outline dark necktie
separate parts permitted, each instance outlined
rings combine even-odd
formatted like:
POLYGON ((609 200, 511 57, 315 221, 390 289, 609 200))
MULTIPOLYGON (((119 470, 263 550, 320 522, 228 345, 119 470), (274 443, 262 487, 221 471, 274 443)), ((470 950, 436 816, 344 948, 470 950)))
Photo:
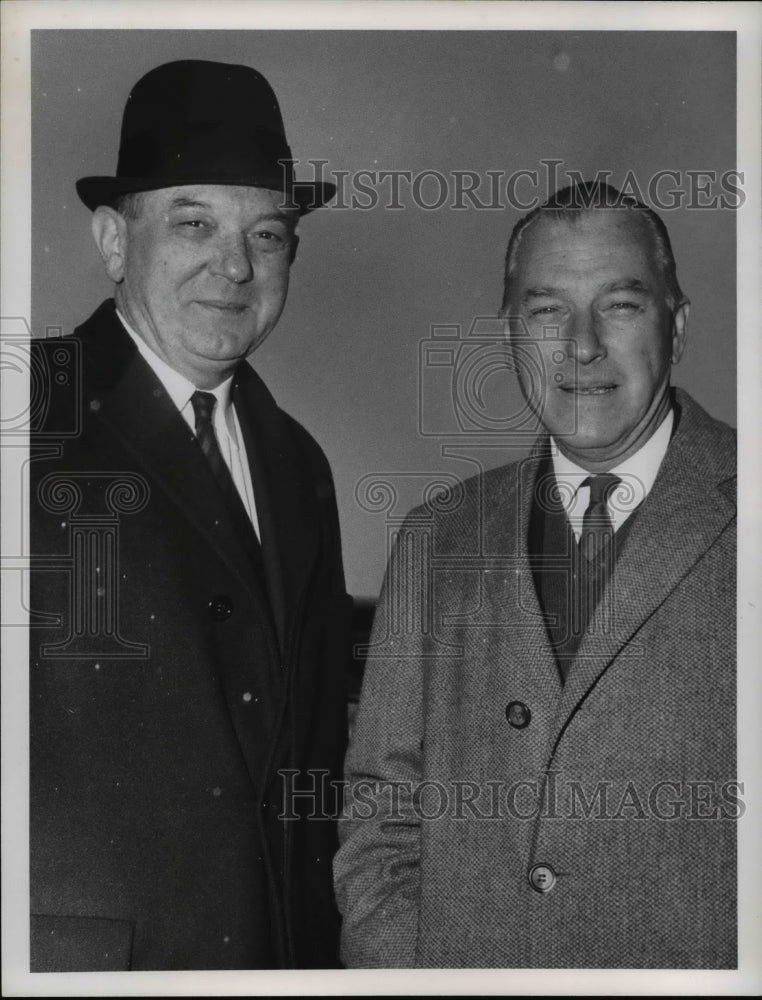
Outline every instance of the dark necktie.
MULTIPOLYGON (((562 503, 547 488, 548 483, 554 481, 552 466, 549 460, 539 470, 530 524, 529 543, 536 589, 542 610, 547 617, 548 636, 556 656, 562 681, 566 680, 596 609, 604 597, 614 572, 615 564, 635 518, 631 515, 615 534, 605 502, 617 484, 609 475, 595 484, 590 477, 583 483, 591 488, 590 504, 584 522, 585 550, 595 548, 597 553, 589 562, 582 553, 583 542, 577 543, 562 503)), ((612 626, 613 603, 605 602, 597 628, 605 630, 612 626)))
POLYGON ((253 525, 233 480, 232 476, 219 448, 212 420, 216 399, 212 393, 196 390, 191 397, 195 418, 196 438, 219 486, 243 543, 251 550, 257 561, 261 563, 261 553, 259 543, 253 525))
POLYGON ((621 481, 619 477, 609 473, 587 477, 581 485, 590 487, 590 496, 589 503, 584 515, 582 530, 579 542, 580 555, 590 563, 608 548, 613 540, 614 532, 613 524, 608 510, 607 501, 612 492, 621 481))
MULTIPOLYGON (((607 506, 608 497, 621 480, 612 474, 602 474, 589 477, 581 484, 590 486, 590 500, 584 515, 582 531, 579 541, 577 567, 573 577, 573 605, 575 618, 573 628, 580 641, 590 624, 596 609, 601 602, 609 580, 612 574, 616 556, 613 525, 607 506)), ((604 627, 608 627, 608 620, 604 627)))

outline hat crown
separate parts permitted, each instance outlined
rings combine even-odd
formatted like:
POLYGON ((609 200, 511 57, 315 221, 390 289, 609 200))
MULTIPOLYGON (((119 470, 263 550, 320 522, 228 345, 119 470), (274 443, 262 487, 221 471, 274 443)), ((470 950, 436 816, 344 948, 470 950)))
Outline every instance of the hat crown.
POLYGON ((277 100, 268 82, 258 71, 245 66, 196 60, 185 60, 162 65, 147 73, 133 88, 128 98, 123 118, 117 177, 167 177, 179 183, 191 182, 195 176, 200 181, 228 183, 247 177, 261 185, 287 189, 291 181, 291 157, 277 100))
POLYGON ((297 206, 303 214, 322 204, 336 192, 333 184, 319 182, 294 184, 292 155, 286 136, 279 105, 272 87, 261 73, 248 66, 200 60, 181 60, 160 65, 144 75, 132 88, 124 110, 116 177, 88 177, 76 182, 79 195, 89 208, 111 203, 120 194, 193 184, 216 184, 261 187, 283 192, 287 200, 283 203, 297 206))
POLYGON ((164 64, 148 72, 133 87, 126 104, 122 124, 122 144, 142 133, 190 125, 221 125, 226 122, 243 130, 264 129, 282 137, 285 144, 285 132, 281 113, 275 93, 263 75, 251 67, 200 60, 183 60, 164 64))

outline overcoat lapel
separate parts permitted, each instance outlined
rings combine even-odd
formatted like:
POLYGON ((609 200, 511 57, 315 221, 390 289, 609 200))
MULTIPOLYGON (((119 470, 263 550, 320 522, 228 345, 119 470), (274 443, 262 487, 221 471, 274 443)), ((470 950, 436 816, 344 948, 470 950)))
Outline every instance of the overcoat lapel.
POLYGON ((264 384, 248 364, 240 365, 234 381, 233 397, 244 436, 260 523, 265 567, 281 648, 288 659, 289 636, 295 634, 294 621, 302 594, 311 574, 318 552, 319 532, 313 485, 307 477, 303 455, 299 453, 287 418, 277 406, 264 384))
POLYGON ((161 487, 233 569, 239 574, 267 614, 271 607, 283 655, 298 602, 314 565, 318 549, 317 512, 303 457, 299 454, 286 416, 280 411, 266 387, 247 363, 241 364, 234 379, 233 399, 244 436, 256 501, 269 595, 268 602, 223 505, 212 475, 184 420, 120 323, 112 300, 103 304, 77 332, 83 344, 88 373, 88 384, 95 388, 83 405, 116 435, 150 477, 151 482, 161 487), (207 484, 189 492, 187 482, 207 484))
MULTIPOLYGON (((289 666, 293 660, 288 648, 300 634, 296 615, 318 553, 318 519, 313 488, 287 417, 280 411, 264 385, 248 364, 240 365, 234 380, 233 399, 244 436, 258 513, 268 594, 264 593, 258 575, 229 518, 212 473, 191 432, 156 376, 141 356, 116 315, 113 300, 103 304, 76 332, 83 345, 87 374, 88 395, 83 404, 93 421, 95 432, 115 437, 133 457, 137 469, 143 469, 152 489, 163 489, 179 515, 186 517, 240 578, 259 607, 262 620, 274 620, 281 650, 281 663, 289 666), (201 484, 189 491, 187 483, 201 484)), ((278 707, 274 709, 272 731, 264 757, 251 757, 246 733, 236 729, 255 785, 263 790, 271 776, 290 680, 282 674, 276 695, 278 707)))
MULTIPOLYGON (((528 535, 535 480, 540 462, 539 456, 533 453, 531 457, 505 468, 505 476, 495 492, 490 491, 488 509, 484 510, 486 553, 498 551, 504 556, 508 572, 503 574, 506 592, 495 597, 488 611, 493 620, 502 623, 498 633, 503 638, 505 659, 517 663, 527 702, 533 706, 536 725, 543 725, 552 718, 561 690, 561 685, 556 659, 549 641, 543 613, 537 596, 528 551, 528 535), (516 512, 513 521, 507 516, 510 511, 516 512)), ((504 662, 502 652, 493 659, 504 662)))
POLYGON ((144 469, 152 489, 162 488, 181 513, 191 521, 207 542, 239 576, 261 607, 263 615, 268 616, 268 606, 250 559, 236 534, 213 476, 190 430, 158 379, 136 349, 114 314, 104 306, 79 332, 89 361, 98 360, 92 369, 98 372, 96 383, 91 377, 88 384, 95 389, 83 403, 97 421, 108 428, 132 455, 137 465, 144 469), (193 489, 188 489, 188 483, 199 484, 193 489), (108 366, 103 365, 104 356, 108 358, 108 366))
POLYGON ((629 670, 637 671, 639 666, 637 632, 666 599, 731 522, 735 514, 734 502, 726 487, 735 475, 735 456, 724 451, 707 452, 707 440, 713 440, 700 426, 710 419, 683 394, 678 394, 683 413, 651 492, 639 510, 623 552, 617 561, 605 595, 595 613, 569 672, 554 727, 553 748, 575 710, 615 658, 629 670))

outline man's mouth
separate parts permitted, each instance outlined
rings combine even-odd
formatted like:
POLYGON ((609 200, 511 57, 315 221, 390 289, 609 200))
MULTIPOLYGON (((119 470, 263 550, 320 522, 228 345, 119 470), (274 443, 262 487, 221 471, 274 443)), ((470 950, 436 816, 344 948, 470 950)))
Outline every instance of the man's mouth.
POLYGON ((244 303, 239 303, 226 300, 198 300, 199 305, 216 310, 236 314, 244 312, 249 307, 244 303))
POLYGON ((561 390, 567 393, 583 396, 598 396, 610 394, 617 388, 617 385, 612 383, 600 383, 602 384, 589 385, 585 386, 581 385, 564 385, 560 386, 561 390))

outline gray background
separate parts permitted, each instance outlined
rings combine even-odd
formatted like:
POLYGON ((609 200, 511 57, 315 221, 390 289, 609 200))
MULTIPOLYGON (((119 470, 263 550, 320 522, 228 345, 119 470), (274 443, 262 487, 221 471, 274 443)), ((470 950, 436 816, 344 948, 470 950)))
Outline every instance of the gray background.
MULTIPOLYGON (((540 171, 539 189, 518 188, 544 198, 542 159, 563 160, 558 172, 610 170, 617 184, 632 170, 643 188, 659 169, 728 171, 735 168, 735 34, 686 32, 86 31, 33 31, 32 42, 33 195, 32 322, 36 336, 52 325, 68 332, 111 293, 90 235, 89 213, 76 196, 73 182, 82 175, 114 173, 122 108, 132 84, 151 67, 177 58, 205 58, 253 65, 265 74, 278 94, 290 142, 306 177, 309 157, 326 159, 330 170, 540 171)), ((521 214, 518 210, 424 210, 415 206, 403 185, 401 212, 379 207, 369 211, 325 209, 304 219, 288 304, 279 325, 253 361, 281 405, 303 422, 321 442, 333 466, 339 499, 349 589, 357 596, 377 596, 386 557, 390 521, 420 499, 427 484, 511 460, 526 452, 526 439, 464 437, 449 420, 451 433, 438 437, 419 433, 419 351, 434 324, 470 327, 475 317, 494 315, 500 303, 502 260, 510 229, 521 214), (382 491, 367 488, 373 475, 391 485, 382 491)), ((688 348, 675 376, 713 415, 735 424, 735 214, 728 210, 682 208, 664 214, 673 241, 681 284, 693 302, 688 348)), ((452 406, 450 369, 425 370, 423 402, 444 431, 452 406)), ((485 380, 485 404, 502 416, 520 411, 514 376, 504 373, 485 380)), ((434 200, 436 188, 423 187, 424 197, 434 200)))

